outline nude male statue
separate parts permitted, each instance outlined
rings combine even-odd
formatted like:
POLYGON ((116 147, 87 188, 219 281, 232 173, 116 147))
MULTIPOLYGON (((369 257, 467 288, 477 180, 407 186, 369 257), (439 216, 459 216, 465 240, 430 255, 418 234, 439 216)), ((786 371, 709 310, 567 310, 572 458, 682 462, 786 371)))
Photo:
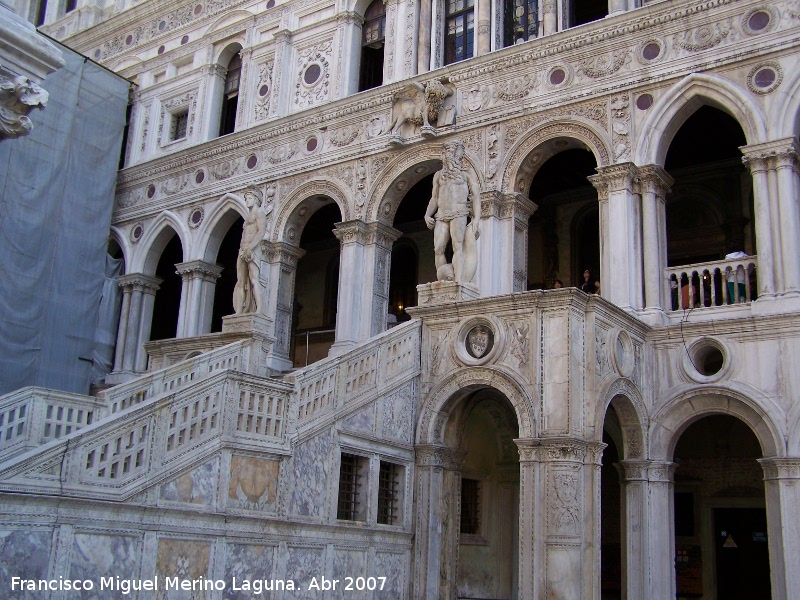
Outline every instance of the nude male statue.
POLYGON ((237 272, 237 282, 235 286, 233 296, 234 312, 238 314, 258 312, 263 306, 261 287, 259 280, 261 257, 261 242, 266 231, 268 222, 267 218, 272 209, 271 204, 266 211, 262 207, 261 193, 254 187, 246 189, 242 197, 232 193, 228 193, 222 198, 231 197, 245 203, 250 212, 244 222, 236 268, 237 272))
POLYGON ((446 142, 443 147, 443 168, 434 175, 432 197, 429 203, 424 217, 428 228, 434 230, 434 242, 435 262, 437 269, 437 279, 444 280, 451 279, 460 283, 469 283, 474 276, 477 264, 475 241, 479 236, 480 200, 478 184, 475 177, 463 167, 463 159, 465 150, 462 142, 458 140, 446 142), (452 276, 445 255, 445 250, 449 240, 453 245, 452 276), (472 219, 468 226, 468 216, 472 213, 472 219))

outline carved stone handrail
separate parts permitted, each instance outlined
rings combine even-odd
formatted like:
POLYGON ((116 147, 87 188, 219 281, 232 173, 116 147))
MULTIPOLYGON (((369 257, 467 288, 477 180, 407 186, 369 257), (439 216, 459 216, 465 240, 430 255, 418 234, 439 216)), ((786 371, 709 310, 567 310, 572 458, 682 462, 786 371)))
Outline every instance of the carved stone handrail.
POLYGON ((734 304, 749 303, 756 298, 757 292, 756 280, 758 263, 756 255, 739 258, 713 261, 667 268, 663 271, 670 295, 665 310, 685 310, 695 308, 699 309, 734 304))

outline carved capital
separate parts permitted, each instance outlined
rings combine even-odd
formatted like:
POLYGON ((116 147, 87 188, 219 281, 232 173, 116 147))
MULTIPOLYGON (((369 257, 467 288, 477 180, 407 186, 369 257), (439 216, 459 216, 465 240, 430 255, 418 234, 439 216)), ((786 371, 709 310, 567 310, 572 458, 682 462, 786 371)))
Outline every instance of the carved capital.
POLYGON ((650 461, 644 460, 624 460, 619 463, 625 482, 648 481, 648 470, 650 465, 650 461))
POLYGON ((758 459, 764 471, 764 478, 766 481, 775 480, 783 480, 795 482, 800 480, 800 458, 770 458, 766 459, 758 459))
POLYGON ((348 11, 339 13, 336 17, 337 23, 340 25, 356 25, 360 27, 364 24, 364 18, 360 15, 354 12, 348 11))
POLYGON ((739 147, 743 154, 742 161, 751 173, 782 168, 797 169, 800 152, 800 147, 794 138, 785 138, 768 142, 739 147))
POLYGON ((520 458, 520 462, 538 462, 539 459, 540 439, 515 439, 514 441, 518 448, 520 458))
POLYGON ((582 440, 567 438, 541 439, 541 446, 542 450, 541 455, 542 460, 556 462, 576 462, 583 463, 588 453, 591 459, 593 454, 589 452, 591 443, 582 440))
POLYGON ((633 163, 627 162, 597 168, 598 175, 587 177, 601 195, 605 193, 625 190, 632 191, 637 175, 637 171, 636 167, 633 163))
POLYGON ((675 180, 661 167, 657 165, 647 165, 638 169, 638 175, 642 193, 651 193, 662 198, 669 192, 675 180))
POLYGON ((538 205, 533 202, 523 194, 516 192, 503 194, 501 202, 501 218, 513 218, 517 221, 526 225, 531 215, 538 209, 538 205))
POLYGON ((136 291, 149 294, 155 294, 164 279, 153 277, 140 273, 133 273, 120 276, 118 279, 118 285, 123 288, 125 293, 136 291))
POLYGON ((227 70, 225 68, 217 64, 207 65, 207 72, 206 70, 207 75, 211 76, 215 76, 225 80, 227 74, 227 70))
POLYGON ((674 479, 674 472, 677 467, 675 463, 664 461, 649 461, 648 469, 647 473, 649 482, 654 483, 673 483, 674 479))
POLYGON ((13 79, 0 75, 0 139, 13 138, 27 135, 34 126, 27 115, 35 108, 43 109, 46 105, 49 97, 48 92, 25 76, 18 76, 13 79))
POLYGON ((175 264, 177 274, 185 278, 189 278, 193 277, 200 278, 207 281, 214 281, 219 278, 223 268, 214 264, 199 260, 196 260, 175 264))
POLYGON ((358 220, 335 223, 334 235, 340 240, 342 245, 355 243, 363 245, 370 243, 370 228, 365 222, 358 220))
POLYGON ((443 446, 423 445, 416 445, 415 452, 416 465, 419 467, 439 467, 444 469, 457 471, 461 469, 465 452, 447 447, 443 446))
POLYGON ((262 242, 262 247, 268 263, 273 264, 278 263, 285 267, 296 268, 298 260, 305 254, 306 251, 285 242, 262 242))
POLYGON ((402 235, 402 232, 389 226, 379 222, 372 222, 367 224, 367 243, 376 245, 382 248, 390 251, 394 242, 402 235))

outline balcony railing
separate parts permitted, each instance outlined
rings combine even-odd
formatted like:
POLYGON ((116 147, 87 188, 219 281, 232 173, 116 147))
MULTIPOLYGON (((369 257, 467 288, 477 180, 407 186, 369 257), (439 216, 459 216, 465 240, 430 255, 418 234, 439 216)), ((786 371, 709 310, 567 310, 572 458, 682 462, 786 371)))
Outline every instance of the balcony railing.
POLYGON ((757 256, 747 256, 742 258, 721 260, 673 267, 664 270, 669 295, 666 300, 667 310, 678 310, 699 309, 736 304, 748 303, 757 298, 757 256))

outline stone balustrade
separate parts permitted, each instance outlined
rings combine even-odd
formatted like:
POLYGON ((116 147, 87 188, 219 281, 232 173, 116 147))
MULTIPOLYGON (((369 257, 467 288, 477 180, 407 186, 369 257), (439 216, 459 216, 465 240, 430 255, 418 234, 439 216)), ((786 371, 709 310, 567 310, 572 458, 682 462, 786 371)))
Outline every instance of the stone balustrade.
POLYGON ((664 276, 667 281, 670 297, 666 309, 674 311, 694 308, 698 309, 750 302, 757 298, 757 256, 749 256, 741 258, 706 262, 668 268, 664 270, 664 276))

